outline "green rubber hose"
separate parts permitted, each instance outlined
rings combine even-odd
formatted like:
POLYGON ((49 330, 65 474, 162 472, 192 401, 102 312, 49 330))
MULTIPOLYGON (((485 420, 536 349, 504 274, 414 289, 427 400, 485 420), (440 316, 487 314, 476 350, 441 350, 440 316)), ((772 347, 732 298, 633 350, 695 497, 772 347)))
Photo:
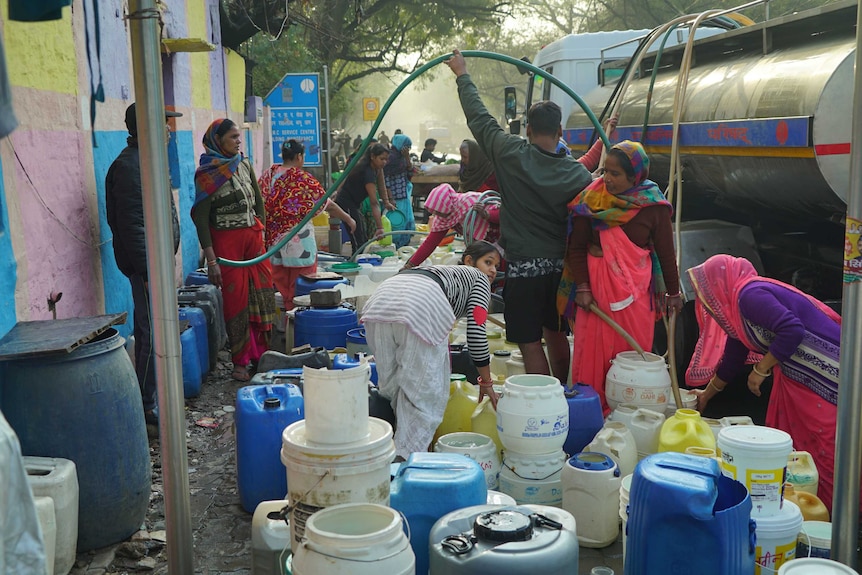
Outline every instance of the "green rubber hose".
MULTIPOLYGON (((395 90, 386 101, 368 135, 363 141, 353 158, 321 199, 317 201, 307 215, 289 232, 266 252, 249 260, 240 261, 217 258, 219 264, 238 267, 247 267, 264 261, 279 251, 298 231, 302 229, 325 204, 361 158, 393 102, 408 85, 431 68, 452 58, 453 52, 437 57, 423 65, 407 77, 395 90)), ((610 149, 611 145, 597 118, 580 96, 563 82, 547 72, 529 63, 503 54, 474 50, 467 50, 460 53, 466 58, 482 58, 502 61, 530 71, 542 77, 556 85, 578 103, 595 127, 606 148, 610 149)))

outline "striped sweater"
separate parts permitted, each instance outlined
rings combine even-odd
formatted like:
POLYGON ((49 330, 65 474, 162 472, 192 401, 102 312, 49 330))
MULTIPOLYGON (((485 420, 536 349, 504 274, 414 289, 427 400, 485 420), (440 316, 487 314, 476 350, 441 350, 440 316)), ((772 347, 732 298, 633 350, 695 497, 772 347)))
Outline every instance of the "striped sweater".
POLYGON ((489 364, 490 359, 485 327, 490 299, 490 282, 483 272, 473 267, 457 265, 453 266, 431 266, 414 268, 427 273, 413 273, 406 271, 384 281, 370 297, 363 308, 362 322, 403 323, 422 340, 432 345, 438 345, 447 340, 457 318, 467 317, 467 345, 475 366, 484 366, 489 364), (433 274, 439 281, 425 274, 433 274))

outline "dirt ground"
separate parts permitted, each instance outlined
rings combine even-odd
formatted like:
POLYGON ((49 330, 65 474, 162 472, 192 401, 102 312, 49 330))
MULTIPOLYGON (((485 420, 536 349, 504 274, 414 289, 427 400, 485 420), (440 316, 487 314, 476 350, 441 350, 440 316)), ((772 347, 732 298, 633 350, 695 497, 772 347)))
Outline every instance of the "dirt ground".
MULTIPOLYGON (((194 539, 194 573, 205 575, 237 574, 246 575, 251 573, 251 515, 241 508, 236 483, 234 412, 237 390, 246 384, 234 381, 230 376, 231 363, 228 352, 221 351, 216 369, 211 372, 198 397, 186 400, 186 433, 187 439, 191 514, 194 539)), ((165 540, 165 514, 159 443, 157 439, 150 439, 150 448, 153 473, 149 508, 143 527, 127 541, 101 549, 79 554, 70 575, 143 574, 164 575, 168 573, 165 540)))

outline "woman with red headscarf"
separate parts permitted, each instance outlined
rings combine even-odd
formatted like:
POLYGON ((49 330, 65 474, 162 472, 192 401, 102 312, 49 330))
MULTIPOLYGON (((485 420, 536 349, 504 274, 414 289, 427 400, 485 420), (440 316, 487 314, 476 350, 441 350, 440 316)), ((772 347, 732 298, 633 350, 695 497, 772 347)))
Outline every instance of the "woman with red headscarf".
POLYGON ((820 301, 782 282, 757 275, 755 268, 748 260, 727 255, 717 255, 686 271, 697 296, 696 311, 700 327, 700 335, 686 377, 688 385, 707 385, 698 392, 698 406, 700 410, 736 376, 746 363, 754 364, 747 382, 752 393, 759 396, 761 384, 772 376, 773 383, 766 415, 766 425, 790 433, 795 449, 809 451, 819 471, 818 495, 831 510, 832 501, 841 319, 839 315, 820 301))
POLYGON ((678 311, 682 309, 671 224, 671 206, 655 183, 648 179, 649 159, 640 143, 625 140, 613 146, 608 152, 602 178, 596 179, 569 204, 570 215, 569 234, 563 274, 558 293, 558 310, 573 324, 574 340, 572 381, 590 384, 599 394, 606 415, 610 410, 605 398, 604 385, 610 362, 619 352, 631 350, 625 340, 588 308, 594 303, 617 322, 647 351, 652 348, 655 319, 660 308, 656 303, 661 300, 678 311))
POLYGON ((196 193, 192 216, 206 258, 210 282, 222 290, 224 305, 224 315, 234 368, 231 376, 238 381, 249 381, 249 365, 255 366, 261 355, 268 349, 269 337, 275 315, 275 301, 270 261, 265 260, 251 266, 220 266, 217 261, 219 257, 231 260, 248 260, 264 254, 264 231, 266 218, 263 199, 252 168, 240 151, 241 135, 235 123, 228 119, 217 119, 209 126, 202 140, 205 149, 194 177, 196 193))

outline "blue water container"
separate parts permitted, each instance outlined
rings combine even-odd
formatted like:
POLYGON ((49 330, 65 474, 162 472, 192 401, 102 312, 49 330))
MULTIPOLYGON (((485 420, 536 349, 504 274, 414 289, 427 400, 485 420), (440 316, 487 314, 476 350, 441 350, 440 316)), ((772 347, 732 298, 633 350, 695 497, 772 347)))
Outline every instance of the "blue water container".
POLYGON ((716 460, 672 452, 664 452, 648 456, 637 465, 631 484, 627 526, 627 545, 624 575, 655 575, 661 573, 696 573, 700 575, 753 575, 755 566, 755 523, 750 518, 752 506, 747 490, 743 484, 722 475, 716 460))
POLYGON ((237 483, 241 504, 245 511, 252 513, 260 502, 267 500, 285 499, 287 492, 286 470, 281 461, 282 433, 287 426, 304 418, 304 407, 303 398, 298 387, 291 384, 260 385, 245 386, 238 391, 236 405, 236 443, 237 483))
POLYGON ((184 285, 188 286, 199 285, 205 285, 210 283, 208 277, 207 270, 202 268, 194 271, 188 274, 185 279, 184 285))
POLYGON ((322 346, 329 350, 339 347, 346 347, 347 332, 358 325, 357 315, 353 307, 348 304, 343 304, 333 308, 301 308, 296 311, 294 323, 294 346, 300 346, 306 344, 316 347, 322 346))
POLYGON ((600 399, 596 390, 586 384, 579 383, 564 387, 569 410, 569 428, 567 438, 563 448, 564 452, 570 456, 582 452, 603 426, 604 422, 603 413, 600 399))
POLYGON ((359 264, 367 263, 373 266, 378 266, 382 265, 383 258, 379 255, 375 254, 360 254, 355 258, 355 262, 359 264))
POLYGON ((410 455, 406 462, 402 464, 390 485, 390 506, 404 514, 410 529, 410 540, 416 559, 416 574, 427 574, 429 569, 429 534, 434 523, 449 512, 466 507, 487 504, 487 490, 484 472, 476 462, 461 454, 416 452, 410 455))
POLYGON ((124 541, 139 529, 146 516, 151 493, 151 460, 137 377, 124 346, 124 339, 113 328, 70 352, 4 362, 0 398, 4 414, 19 439, 23 455, 68 459, 76 464, 79 493, 77 552, 81 553, 124 541))
POLYGON ((191 306, 203 309, 207 318, 207 332, 209 347, 209 370, 216 368, 218 352, 227 344, 227 335, 223 312, 223 299, 221 291, 212 284, 185 286, 178 289, 177 299, 180 306, 191 306))
POLYGON ((195 333, 202 380, 206 380, 206 375, 209 371, 209 343, 207 329, 207 321, 205 312, 200 308, 189 306, 183 306, 178 308, 178 316, 181 321, 188 321, 195 333))
MULTIPOLYGON (((334 355, 333 364, 333 369, 348 369, 358 367, 360 363, 358 355, 354 355, 343 353, 334 355)), ((370 379, 373 384, 377 386, 378 380, 378 376, 375 362, 372 359, 368 361, 371 371, 370 379)))
POLYGON ((348 280, 344 278, 334 279, 326 279, 314 280, 308 279, 302 276, 298 276, 296 283, 296 287, 295 296, 300 296, 309 294, 311 291, 321 289, 328 289, 340 284, 349 284, 348 280))
POLYGON ((192 327, 190 326, 180 334, 180 339, 182 355, 181 358, 184 396, 186 398, 196 397, 200 394, 202 379, 200 360, 198 352, 198 344, 197 335, 192 327))

